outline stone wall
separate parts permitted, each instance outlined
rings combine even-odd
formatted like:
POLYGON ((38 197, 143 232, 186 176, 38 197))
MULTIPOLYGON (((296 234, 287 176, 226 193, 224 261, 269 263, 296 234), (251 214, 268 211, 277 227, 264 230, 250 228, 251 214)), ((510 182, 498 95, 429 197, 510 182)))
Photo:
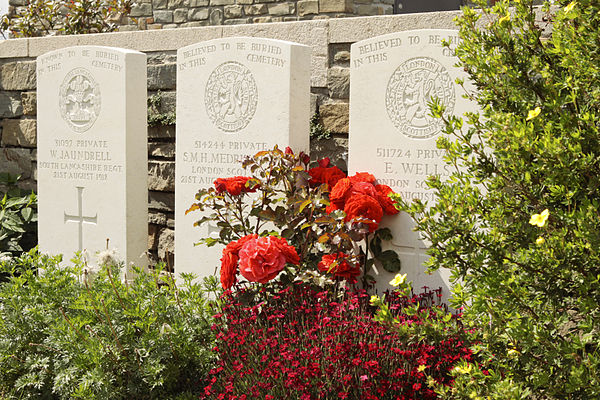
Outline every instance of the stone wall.
POLYGON ((312 113, 318 112, 323 127, 333 133, 329 140, 311 140, 312 157, 330 156, 339 167, 346 168, 349 109, 349 81, 350 45, 357 41, 382 34, 413 29, 436 28, 452 29, 457 12, 435 13, 306 21, 271 24, 261 24, 127 32, 103 34, 7 40, 0 43, 0 171, 22 175, 21 187, 36 190, 36 95, 35 58, 45 52, 72 45, 101 45, 126 48, 145 52, 148 57, 148 96, 153 100, 150 109, 150 119, 157 122, 148 128, 149 239, 148 246, 154 260, 172 261, 174 218, 174 185, 175 125, 165 124, 175 111, 176 71, 176 51, 179 47, 214 38, 236 36, 252 36, 294 41, 311 46, 312 50, 311 69, 311 103, 312 113))

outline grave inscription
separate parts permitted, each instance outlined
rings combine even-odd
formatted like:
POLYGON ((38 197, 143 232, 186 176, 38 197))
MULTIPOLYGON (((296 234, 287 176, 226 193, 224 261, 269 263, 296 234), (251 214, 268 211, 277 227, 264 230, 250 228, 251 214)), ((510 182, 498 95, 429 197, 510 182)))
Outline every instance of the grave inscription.
MULTIPOLYGON (((467 78, 463 71, 454 66, 457 60, 453 49, 458 42, 457 31, 432 29, 393 33, 357 42, 351 46, 350 130, 349 137, 349 173, 368 171, 375 175, 379 183, 388 185, 406 200, 419 199, 425 202, 433 200, 435 195, 426 187, 425 181, 429 175, 448 177, 452 168, 443 161, 444 151, 437 148, 436 141, 442 131, 443 121, 431 117, 428 104, 433 98, 437 98, 445 107, 448 114, 460 114, 474 107, 462 95, 463 89, 455 83, 457 78, 467 78), (443 41, 450 43, 450 48, 442 46, 443 41)), ((428 258, 425 253, 427 246, 417 233, 412 232, 413 223, 405 213, 384 220, 382 225, 390 228, 394 236, 392 248, 399 253, 402 264, 402 272, 407 273, 417 291, 424 285, 433 288, 442 287, 445 299, 449 294, 450 285, 447 270, 430 276, 426 275, 422 263, 428 258)), ((387 273, 380 271, 379 283, 383 289, 391 278, 387 273)))
POLYGON ((272 39, 233 37, 202 42, 179 49, 178 54, 176 167, 175 254, 176 273, 192 272, 199 276, 214 274, 220 264, 222 247, 193 246, 200 238, 218 235, 218 229, 208 224, 197 228, 192 225, 202 216, 197 212, 184 215, 194 200, 194 196, 200 188, 211 187, 216 179, 247 174, 240 166, 244 158, 278 145, 282 148, 290 145, 296 152, 309 150, 310 47, 272 39))
POLYGON ((86 250, 91 253, 103 250, 108 246, 117 249, 121 259, 143 267, 146 263, 145 257, 139 258, 146 250, 147 235, 146 116, 145 101, 139 101, 146 98, 146 56, 142 53, 121 49, 96 46, 81 46, 57 50, 37 57, 38 96, 38 152, 39 240, 41 251, 53 254, 63 253, 67 260, 77 251, 86 250))

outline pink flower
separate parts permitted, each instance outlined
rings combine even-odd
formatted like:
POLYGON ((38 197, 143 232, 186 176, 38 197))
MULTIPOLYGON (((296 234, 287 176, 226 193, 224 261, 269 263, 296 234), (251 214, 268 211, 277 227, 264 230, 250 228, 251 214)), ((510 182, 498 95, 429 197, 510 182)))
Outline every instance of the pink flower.
POLYGON ((300 262, 299 257, 294 247, 289 245, 285 238, 278 238, 274 236, 269 236, 265 237, 254 237, 246 241, 238 252, 240 273, 249 281, 254 282, 265 283, 275 278, 284 267, 286 263, 297 264, 300 262))

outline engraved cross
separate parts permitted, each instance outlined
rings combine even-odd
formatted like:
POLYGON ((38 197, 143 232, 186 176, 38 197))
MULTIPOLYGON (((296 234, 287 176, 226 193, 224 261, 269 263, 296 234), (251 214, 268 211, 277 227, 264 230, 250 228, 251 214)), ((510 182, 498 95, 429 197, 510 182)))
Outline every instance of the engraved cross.
POLYGON ((78 229, 78 250, 81 252, 83 249, 83 224, 85 223, 95 225, 97 225, 97 214, 92 217, 83 215, 83 187, 76 187, 78 194, 78 211, 77 215, 68 215, 65 210, 64 215, 64 222, 77 222, 79 226, 78 229))

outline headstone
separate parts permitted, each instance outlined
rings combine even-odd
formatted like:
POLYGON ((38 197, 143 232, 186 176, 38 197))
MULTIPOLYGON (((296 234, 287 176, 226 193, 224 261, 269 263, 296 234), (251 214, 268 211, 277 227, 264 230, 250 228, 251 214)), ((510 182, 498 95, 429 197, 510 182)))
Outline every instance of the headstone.
POLYGON ((211 187, 216 179, 247 174, 241 167, 242 159, 263 150, 271 150, 276 144, 282 149, 289 145, 295 152, 308 151, 309 146, 310 60, 310 47, 294 43, 261 38, 233 37, 197 43, 178 50, 176 162, 175 233, 175 274, 192 273, 199 277, 214 274, 220 265, 222 247, 194 246, 200 238, 218 234, 218 228, 207 223, 199 227, 192 226, 202 215, 197 211, 185 215, 185 211, 195 202, 195 195, 200 188, 211 187))
MULTIPOLYGON (((473 104, 462 97, 463 89, 455 83, 456 78, 467 79, 466 74, 454 65, 457 61, 452 49, 458 41, 458 32, 453 30, 432 30, 402 31, 357 42, 351 46, 350 121, 349 146, 349 173, 367 171, 373 173, 381 184, 387 185, 409 202, 414 198, 431 201, 434 194, 425 188, 425 181, 428 175, 449 176, 450 170, 443 160, 444 152, 436 147, 436 142, 442 130, 443 122, 430 116, 428 102, 433 98, 438 98, 446 107, 446 113, 460 115, 464 112, 474 108, 473 104), (442 46, 442 40, 452 42, 451 50, 442 46)), ((450 294, 449 271, 443 270, 428 276, 422 264, 427 258, 427 246, 418 233, 412 231, 414 223, 407 214, 401 213, 395 216, 384 218, 382 225, 390 228, 394 237, 391 248, 397 251, 402 263, 401 273, 407 273, 417 293, 425 285, 432 289, 442 287, 445 300, 450 294)), ((393 275, 379 269, 378 288, 385 289, 393 275)))
POLYGON ((39 245, 42 252, 53 254, 62 254, 67 261, 78 251, 87 251, 90 255, 89 262, 94 263, 94 254, 99 251, 116 249, 119 260, 142 267, 146 266, 147 234, 147 211, 146 56, 142 53, 123 49, 95 46, 76 46, 53 51, 37 57, 38 168, 37 172, 39 204, 39 245))

